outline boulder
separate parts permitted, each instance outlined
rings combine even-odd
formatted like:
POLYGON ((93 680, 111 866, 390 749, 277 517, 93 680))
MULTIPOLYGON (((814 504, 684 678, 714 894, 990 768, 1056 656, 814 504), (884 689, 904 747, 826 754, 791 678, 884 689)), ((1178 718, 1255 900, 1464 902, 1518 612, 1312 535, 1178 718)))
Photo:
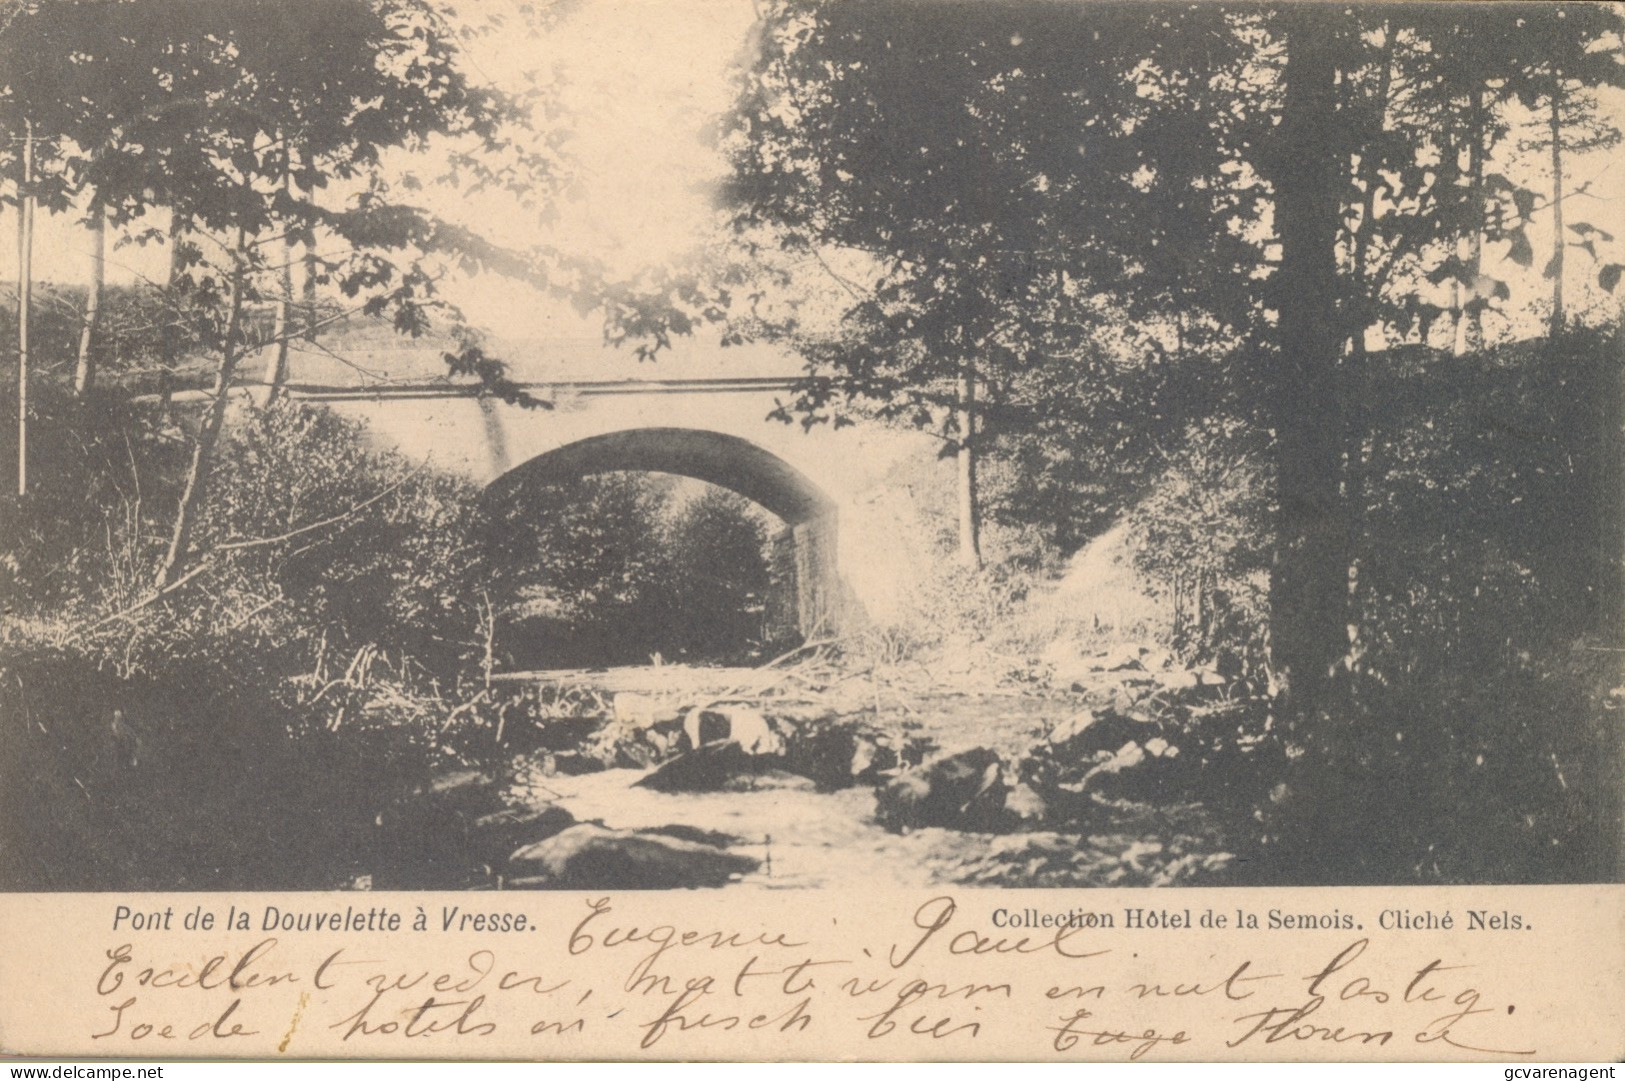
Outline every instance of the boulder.
POLYGON ((1027 823, 1038 822, 1044 819, 1048 811, 1046 802, 1034 789, 1025 783, 1018 783, 1010 789, 1005 798, 1005 811, 1019 820, 1027 823))
POLYGON ((668 793, 683 792, 751 791, 766 789, 814 791, 818 786, 814 781, 802 775, 773 767, 774 759, 749 753, 737 741, 706 743, 698 748, 675 756, 635 783, 635 786, 668 793))
POLYGON ((516 850, 509 859, 510 888, 589 889, 665 889, 721 886, 757 869, 759 860, 702 843, 658 834, 616 830, 593 824, 579 824, 543 841, 516 850))
POLYGON ((832 723, 814 722, 791 729, 792 736, 783 759, 774 764, 797 774, 812 778, 823 790, 833 790, 849 786, 855 778, 860 756, 859 736, 856 727, 849 723, 832 723))
POLYGON ((1098 660, 1099 670, 1113 672, 1136 671, 1144 671, 1148 668, 1144 659, 1150 652, 1146 647, 1129 645, 1113 648, 1098 660))
POLYGON ((785 743, 764 715, 757 710, 739 706, 720 706, 701 710, 690 710, 684 719, 683 726, 690 748, 697 749, 714 742, 731 741, 739 745, 749 755, 778 755, 784 753, 785 743))
POLYGON ((635 692, 621 692, 614 695, 612 701, 613 716, 618 723, 634 728, 647 729, 659 724, 674 723, 680 721, 680 714, 668 703, 649 695, 635 692))
POLYGON ((705 829, 679 823, 674 823, 661 826, 644 828, 640 833, 668 837, 716 848, 728 848, 741 842, 739 837, 718 831, 705 829))
POLYGON ((661 748, 652 743, 642 739, 621 742, 614 746, 610 764, 613 768, 628 769, 643 769, 655 764, 662 756, 661 748))
POLYGON ((568 751, 551 755, 553 769, 560 775, 575 776, 603 771, 608 768, 608 764, 600 759, 577 751, 568 751))
POLYGON ((471 824, 469 839, 472 858, 488 866, 497 867, 518 847, 551 837, 575 824, 575 818, 564 807, 548 803, 539 806, 513 807, 482 816, 471 824))
POLYGON ((723 790, 733 778, 755 772, 756 766, 738 743, 728 741, 706 743, 667 760, 634 785, 662 792, 711 792, 723 790))
POLYGON ((1174 669, 1159 673, 1158 679, 1162 687, 1169 690, 1187 690, 1196 688, 1201 685, 1201 679, 1198 673, 1184 669, 1174 669))
POLYGON ((1111 709, 1106 709, 1097 714, 1089 713, 1089 723, 1085 725, 1069 725, 1073 732, 1068 738, 1049 741, 1053 756, 1061 763, 1085 761, 1104 751, 1111 751, 1160 732, 1160 727, 1154 720, 1142 719, 1141 711, 1126 713, 1111 709))
POLYGON ((1116 798, 1159 800, 1166 795, 1165 789, 1183 770, 1177 747, 1160 738, 1155 738, 1140 744, 1128 744, 1121 748, 1110 758, 1093 768, 1083 779, 1083 784, 1088 790, 1116 798))
POLYGON ((751 773, 740 774, 730 778, 724 783, 723 790, 733 792, 775 791, 788 792, 818 792, 818 785, 812 779, 780 769, 766 769, 751 773))
POLYGON ((1170 744, 1167 740, 1157 737, 1145 741, 1142 745, 1147 753, 1154 757, 1163 758, 1176 757, 1179 753, 1179 747, 1170 744))
POLYGON ((1100 775, 1115 774, 1139 765, 1147 760, 1147 752, 1140 743, 1130 741, 1119 748, 1107 759, 1091 769, 1085 777, 1085 784, 1100 775))
POLYGON ((1144 683, 1122 683, 1114 689, 1111 698, 1110 709, 1120 714, 1143 714, 1142 704, 1154 696, 1157 692, 1154 682, 1148 680, 1144 683))
POLYGON ((875 818, 883 827, 899 831, 928 826, 971 828, 989 824, 1002 810, 1008 789, 1003 780, 1002 762, 998 754, 987 748, 976 748, 925 762, 915 769, 901 775, 877 790, 875 818))
POLYGON ((854 737, 852 744, 852 750, 849 770, 851 777, 858 778, 875 765, 879 749, 873 741, 867 738, 854 737))
POLYGON ((854 733, 852 739, 852 751, 849 769, 849 781, 872 784, 892 775, 901 767, 901 759, 897 751, 890 743, 869 735, 854 733))
POLYGON ((1093 710, 1085 709, 1056 723, 1044 733, 1045 742, 1052 746, 1060 746, 1065 745, 1078 738, 1097 720, 1097 716, 1093 710))
POLYGON ((494 799, 495 780, 490 774, 474 769, 457 769, 437 776, 414 792, 415 796, 443 805, 455 805, 462 808, 494 799))

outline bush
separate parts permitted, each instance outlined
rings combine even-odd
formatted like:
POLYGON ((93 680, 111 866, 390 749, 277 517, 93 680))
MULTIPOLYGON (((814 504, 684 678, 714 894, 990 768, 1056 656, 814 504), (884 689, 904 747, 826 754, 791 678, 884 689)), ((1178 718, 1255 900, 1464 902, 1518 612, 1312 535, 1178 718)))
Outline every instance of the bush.
POLYGON ((324 411, 291 406, 239 414, 225 438, 200 511, 194 579, 155 600, 151 585, 175 499, 177 458, 166 431, 133 411, 56 402, 45 394, 40 447, 66 447, 41 455, 40 486, 7 515, 10 613, 0 626, 0 710, 15 723, 0 761, 8 834, 0 842, 0 875, 11 888, 333 888, 375 858, 377 810, 422 785, 434 757, 441 688, 452 688, 481 649, 477 501, 470 487, 365 449, 359 428, 324 411))
POLYGON ((767 528, 762 513, 741 496, 710 485, 699 495, 666 515, 661 548, 667 579, 655 627, 675 656, 742 658, 767 646, 766 601, 771 585, 767 553, 767 528))
POLYGON ((494 512, 489 541, 492 593, 504 615, 499 647, 510 663, 523 667, 564 667, 612 663, 646 663, 651 655, 696 660, 744 659, 765 647, 765 600, 770 587, 764 515, 741 497, 711 486, 689 499, 674 482, 639 474, 612 473, 587 477, 568 485, 529 485, 494 512))
MULTIPOLYGON (((448 684, 482 649, 484 559, 479 491, 470 484, 368 448, 361 427, 328 411, 289 405, 266 411, 246 411, 223 443, 196 536, 202 552, 233 545, 216 580, 235 600, 216 614, 231 624, 264 614, 267 646, 280 647, 282 637, 306 638, 325 630, 327 649, 352 652, 370 643, 412 660, 448 684)), ((218 622, 198 629, 206 635, 227 632, 218 622)))
POLYGON ((1289 797, 1265 817, 1294 877, 1315 881, 1592 881, 1617 879, 1622 831, 1616 767, 1622 755, 1614 692, 1621 684, 1617 634, 1621 514, 1618 501, 1620 362, 1614 335, 1582 331, 1555 343, 1537 343, 1468 356, 1404 355, 1389 357, 1372 411, 1383 422, 1367 452, 1365 512, 1355 545, 1359 626, 1336 701, 1300 730, 1286 734, 1294 758, 1289 797))
MULTIPOLYGON (((12 614, 49 613, 84 616, 99 606, 111 609, 133 601, 148 586, 161 532, 160 514, 175 497, 167 478, 182 465, 185 449, 167 435, 158 413, 102 396, 80 402, 53 383, 42 381, 30 394, 29 493, 25 499, 15 495, 16 445, 11 437, 0 441, 0 469, 8 480, 0 499, 0 596, 12 614)), ((0 388, 0 407, 14 419, 17 402, 14 383, 0 388)))
POLYGON ((1171 647, 1189 662, 1214 662, 1225 652, 1245 671, 1257 677, 1267 668, 1268 568, 1270 563, 1272 479, 1264 448, 1249 425, 1230 417, 1212 417, 1188 427, 1182 443, 1155 484, 1127 516, 1135 566, 1156 594, 1166 600, 1172 612, 1171 647))
POLYGON ((311 712, 289 707, 211 664, 176 660, 162 676, 119 677, 92 655, 7 637, 0 709, 12 721, 0 755, 0 889, 333 889, 375 866, 378 808, 423 784, 431 761, 422 729, 377 723, 364 715, 340 730, 330 730, 311 712))

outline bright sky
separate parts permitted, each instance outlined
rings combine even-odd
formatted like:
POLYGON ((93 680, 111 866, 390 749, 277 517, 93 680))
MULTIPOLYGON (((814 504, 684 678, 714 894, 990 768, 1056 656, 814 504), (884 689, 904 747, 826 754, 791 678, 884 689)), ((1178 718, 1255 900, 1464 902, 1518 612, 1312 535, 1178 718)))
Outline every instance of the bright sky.
MULTIPOLYGON (((425 195, 434 210, 482 229, 511 246, 549 240, 565 250, 591 253, 625 274, 677 258, 700 241, 710 220, 709 197, 723 165, 706 138, 706 129, 730 104, 729 72, 755 19, 750 0, 573 0, 564 18, 538 42, 517 31, 477 44, 478 70, 499 84, 530 67, 556 70, 560 110, 572 131, 565 151, 572 164, 574 182, 552 227, 546 227, 499 195, 472 201, 425 195)), ((471 317, 507 338, 598 332, 597 323, 520 285, 483 279, 455 292, 471 317)), ((83 282, 89 275, 89 238, 68 216, 36 217, 35 280, 83 282)), ((109 280, 117 282, 163 277, 167 256, 163 250, 128 247, 110 253, 109 280)), ((0 231, 14 236, 15 223, 0 215, 0 231)))
MULTIPOLYGON (((566 149, 574 179, 555 224, 532 234, 564 251, 587 253, 627 276, 649 266, 675 262, 703 241, 712 220, 711 197, 725 166, 706 133, 731 102, 731 73, 756 17, 750 0, 579 0, 542 43, 510 39, 480 65, 494 80, 529 67, 550 63, 558 73, 560 104, 571 132, 566 149)), ((522 337, 557 332, 571 325, 596 335, 598 323, 580 318, 564 305, 543 301, 528 289, 501 282, 482 282, 458 296, 473 319, 501 327, 503 336, 522 337)), ((472 225, 500 221, 520 226, 497 197, 478 207, 472 225)))
MULTIPOLYGON (((750 36, 755 18, 751 0, 559 0, 564 19, 537 41, 517 31, 482 41, 475 56, 480 72, 499 84, 532 67, 555 71, 560 109, 572 131, 566 150, 575 180, 550 227, 498 196, 430 200, 435 209, 516 246, 546 240, 563 249, 593 255, 628 275, 648 266, 677 261, 704 238, 713 221, 708 199, 724 167, 705 132, 731 102, 731 69, 750 36)), ((471 317, 503 338, 597 336, 598 322, 522 286, 486 277, 453 290, 471 317)), ((1592 180, 1592 194, 1567 203, 1569 220, 1586 220, 1613 233, 1621 241, 1606 258, 1625 262, 1625 167, 1615 167, 1625 151, 1569 160, 1569 186, 1592 180)), ((67 218, 38 217, 35 274, 38 280, 83 281, 88 277, 87 236, 67 218)), ((1550 250, 1549 215, 1542 213, 1531 236, 1537 255, 1534 272, 1521 272, 1508 264, 1485 266, 1488 273, 1513 280, 1515 299, 1549 291, 1535 276, 1550 250)), ((127 248, 111 253, 110 279, 117 281, 163 274, 163 250, 127 248)), ((1614 305, 1594 287, 1595 270, 1582 253, 1571 249, 1568 302, 1577 310, 1589 301, 1614 305)), ((1540 192, 1547 184, 1539 159, 1515 171, 1540 192)), ((13 236, 14 225, 0 216, 0 234, 13 236)), ((500 5, 512 0, 468 0, 470 4, 500 5)), ((1615 94, 1611 103, 1624 110, 1625 95, 1615 94)), ((1493 259, 1503 244, 1485 252, 1493 259)))

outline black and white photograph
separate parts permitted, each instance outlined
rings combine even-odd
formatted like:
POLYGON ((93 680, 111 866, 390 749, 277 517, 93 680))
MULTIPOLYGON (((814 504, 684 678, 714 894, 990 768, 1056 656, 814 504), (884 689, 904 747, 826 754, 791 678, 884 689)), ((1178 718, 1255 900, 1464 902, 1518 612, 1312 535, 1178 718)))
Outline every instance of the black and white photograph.
POLYGON ((1625 882, 1625 352, 1625 9, 1616 3, 1301 3, 1019 0, 0 0, 0 891, 21 892, 820 890, 1613 883, 1625 882))

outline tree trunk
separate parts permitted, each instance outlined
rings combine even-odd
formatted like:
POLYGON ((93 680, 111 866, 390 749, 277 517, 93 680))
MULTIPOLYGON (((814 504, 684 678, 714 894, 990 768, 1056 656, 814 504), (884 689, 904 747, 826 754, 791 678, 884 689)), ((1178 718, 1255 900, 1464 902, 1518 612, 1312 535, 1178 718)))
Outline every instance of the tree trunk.
POLYGON ((1482 349, 1484 341, 1482 321, 1483 303, 1479 285, 1482 274, 1482 250, 1485 227, 1484 215, 1485 209, 1483 182, 1487 122, 1485 103, 1486 89, 1480 80, 1473 90, 1469 112, 1469 193, 1472 209, 1470 232, 1465 238, 1464 275, 1466 279, 1469 310, 1460 318, 1453 351, 1457 356, 1482 349))
MULTIPOLYGON (((284 233, 278 300, 275 309, 273 330, 275 349, 273 364, 269 374, 266 407, 274 405, 282 395, 288 374, 290 339, 294 336, 292 264, 295 258, 295 248, 291 235, 284 233)), ((290 173, 285 179, 285 186, 291 189, 292 183, 290 173)))
POLYGON ((317 263, 314 238, 305 240, 303 247, 303 267, 302 298, 305 315, 305 337, 307 341, 314 342, 317 336, 317 325, 319 321, 317 306, 317 263))
POLYGON ((956 413, 959 435, 957 456, 958 478, 958 553, 961 563, 973 568, 981 567, 976 450, 974 443, 975 411, 975 377, 971 365, 967 362, 962 369, 958 384, 956 413))
POLYGON ((74 382, 74 394, 81 399, 87 397, 93 389, 95 371, 92 353, 100 313, 105 277, 106 245, 106 216, 104 208, 98 204, 92 204, 90 226, 92 245, 91 273, 82 320, 74 382))
POLYGON ((1554 70, 1549 109, 1549 128, 1551 143, 1551 162, 1553 177, 1552 202, 1554 215, 1553 251, 1550 268, 1553 281, 1552 310, 1550 321, 1550 335, 1554 340, 1562 333, 1565 323, 1564 296, 1564 268, 1566 247, 1563 202, 1564 195, 1562 163, 1560 110, 1562 94, 1560 72, 1554 70))
POLYGON ((179 282, 183 267, 180 252, 181 243, 185 233, 185 220, 179 212, 172 212, 169 234, 169 261, 164 300, 165 315, 161 338, 161 359, 163 368, 160 374, 160 398, 166 411, 170 408, 172 385, 180 359, 181 322, 184 317, 184 309, 179 297, 179 282))
POLYGON ((1342 205, 1339 193, 1346 163, 1336 105, 1337 41, 1319 13, 1297 4, 1283 10, 1289 43, 1274 214, 1283 257, 1277 274, 1279 347, 1272 395, 1278 491, 1277 544, 1270 590, 1271 657, 1280 708, 1293 721, 1309 718, 1324 701, 1331 672, 1346 653, 1348 534, 1340 491, 1340 462, 1345 429, 1339 404, 1338 367, 1344 336, 1339 318, 1336 255, 1342 205))
POLYGON ((1350 652, 1358 652, 1363 623, 1359 594, 1359 555, 1363 545, 1366 509, 1367 453, 1370 419, 1367 404, 1371 392, 1366 337, 1380 286, 1369 278, 1370 245, 1375 229, 1377 187, 1381 182, 1375 157, 1368 149, 1387 129, 1387 116, 1392 89, 1395 34, 1392 25, 1385 20, 1374 128, 1363 136, 1366 148, 1361 152, 1357 175, 1362 192, 1360 224, 1353 237, 1352 272, 1353 303, 1349 354, 1340 386, 1346 431, 1343 496, 1348 530, 1347 626, 1350 652))
POLYGON ((243 247, 244 233, 239 229, 233 252, 234 265, 230 280, 229 314, 209 404, 197 434, 168 549, 156 579, 156 588, 165 589, 179 578, 189 552, 199 500, 223 423, 228 402, 232 377, 240 356, 240 328, 243 299, 246 255, 243 247))
MULTIPOLYGON (((305 234, 302 246, 302 308, 304 315, 304 336, 307 341, 316 342, 319 317, 317 306, 317 281, 318 271, 314 227, 305 234)), ((316 187, 311 173, 306 171, 303 187, 308 204, 314 208, 316 204, 316 187)))
POLYGON ((33 178, 33 139, 31 122, 26 122, 22 154, 22 176, 18 206, 18 249, 19 257, 17 337, 18 351, 17 493, 26 497, 28 489, 27 437, 29 404, 29 325, 31 313, 32 268, 34 199, 31 193, 33 178))

